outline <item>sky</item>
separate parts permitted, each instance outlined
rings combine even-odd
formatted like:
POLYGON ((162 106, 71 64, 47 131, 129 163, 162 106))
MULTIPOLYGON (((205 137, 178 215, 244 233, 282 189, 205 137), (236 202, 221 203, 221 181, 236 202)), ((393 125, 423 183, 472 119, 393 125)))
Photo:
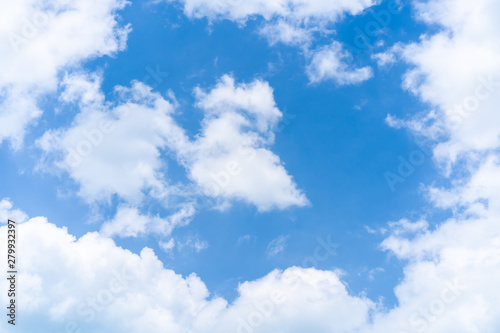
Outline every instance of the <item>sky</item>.
MULTIPOLYGON (((5 245, 8 218, 18 222, 18 309, 15 329, 4 319, 0 324, 0 332, 183 332, 259 333, 274 332, 437 332, 499 332, 500 324, 498 281, 500 274, 500 154, 500 90, 500 3, 493 0, 406 0, 156 0, 130 1, 114 0, 25 0, 0 3, 0 170, 0 240, 5 245)), ((6 292, 1 291, 2 304, 9 302, 6 292)), ((0 283, 1 290, 8 290, 7 280, 0 283)))

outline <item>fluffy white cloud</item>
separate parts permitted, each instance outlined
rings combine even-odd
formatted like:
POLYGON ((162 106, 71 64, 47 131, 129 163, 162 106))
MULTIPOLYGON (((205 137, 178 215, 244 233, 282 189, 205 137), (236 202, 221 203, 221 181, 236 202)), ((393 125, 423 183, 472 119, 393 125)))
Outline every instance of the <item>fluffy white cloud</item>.
POLYGON ((109 200, 115 194, 131 203, 140 204, 146 190, 150 196, 163 200, 170 195, 191 195, 168 183, 162 152, 166 151, 173 154, 187 170, 189 177, 204 194, 217 199, 221 205, 228 204, 230 200, 237 199, 256 205, 259 210, 282 209, 293 205, 302 206, 309 203, 284 168, 279 158, 268 149, 274 139, 273 132, 282 115, 275 103, 272 88, 265 82, 257 80, 249 84, 236 84, 232 77, 225 75, 214 88, 208 91, 196 89, 197 106, 205 112, 201 132, 191 141, 172 117, 177 106, 143 84, 135 82, 131 88, 117 87, 116 91, 120 98, 116 106, 104 101, 98 76, 75 75, 66 77, 64 83, 65 89, 61 95, 61 100, 67 102, 77 102, 81 110, 70 127, 46 132, 37 142, 47 155, 46 163, 53 164, 66 171, 80 186, 79 194, 88 201, 109 200))
MULTIPOLYGON (((96 233, 89 233, 78 239, 69 234, 67 230, 48 223, 44 217, 38 217, 18 226, 18 233, 23 236, 18 244, 20 255, 18 307, 19 317, 16 328, 21 332, 32 332, 38 330, 57 332, 99 332, 108 331, 141 332, 145 330, 159 332, 266 332, 284 329, 288 332, 301 332, 307 328, 316 328, 318 332, 344 332, 361 326, 368 319, 368 312, 374 303, 361 297, 353 297, 348 295, 345 287, 335 273, 311 269, 291 268, 284 271, 274 271, 261 279, 239 285, 239 296, 234 303, 229 305, 223 298, 211 297, 204 283, 194 274, 183 277, 166 268, 150 249, 144 248, 139 256, 116 246, 112 240, 96 233)), ((6 280, 2 279, 0 287, 6 290, 6 280)), ((0 327, 6 330, 7 322, 1 321, 0 327)), ((2 226, 0 235, 6 235, 6 229, 2 226)), ((0 297, 5 301, 6 295, 0 297)))
POLYGON ((307 74, 311 83, 315 83, 331 79, 340 85, 355 84, 365 81, 373 76, 373 71, 371 67, 353 68, 350 67, 345 60, 349 58, 350 54, 346 51, 343 50, 341 44, 337 42, 334 42, 330 45, 321 47, 317 50, 311 53, 311 59, 310 63, 307 67, 307 74))
MULTIPOLYGON (((392 251, 397 257, 410 262, 405 268, 405 279, 395 290, 400 305, 386 314, 379 314, 375 322, 376 332, 398 331, 409 332, 494 332, 500 329, 500 292, 496 285, 500 270, 500 251, 498 245, 500 241, 500 208, 498 195, 500 188, 498 182, 488 183, 484 177, 491 176, 492 166, 489 162, 487 166, 478 171, 467 185, 465 190, 453 189, 452 193, 458 195, 457 201, 470 194, 471 188, 487 190, 482 193, 477 192, 470 204, 466 204, 465 211, 460 201, 453 204, 446 202, 449 207, 457 208, 462 207, 455 216, 444 222, 435 230, 428 229, 425 222, 420 221, 412 225, 404 221, 406 232, 414 231, 413 240, 397 232, 387 238, 382 244, 382 248, 392 251), (478 199, 486 200, 488 204, 478 203, 478 199)), ((500 170, 497 162, 495 166, 494 175, 498 178, 500 170)), ((442 196, 435 203, 443 204, 442 196)))
POLYGON ((448 188, 429 187, 429 196, 437 206, 446 209, 458 207, 467 207, 477 213, 484 213, 484 210, 492 206, 498 205, 500 200, 498 189, 500 189, 500 180, 498 176, 500 173, 500 157, 496 154, 489 154, 474 170, 467 181, 459 180, 455 181, 454 187, 448 188))
POLYGON ((369 319, 370 310, 374 308, 374 303, 365 298, 349 296, 345 287, 335 272, 291 267, 284 271, 275 270, 263 278, 241 284, 238 289, 240 295, 226 311, 215 317, 217 324, 218 331, 243 333, 258 332, 277 332, 281 331, 295 333, 310 331, 326 333, 331 332, 352 332, 361 329, 369 319))
MULTIPOLYGON (((142 332, 146 329, 161 332, 267 332, 271 331, 302 332, 308 330, 319 332, 405 332, 409 333, 428 332, 496 332, 500 327, 500 292, 496 286, 500 275, 499 226, 500 207, 497 202, 480 216, 449 219, 437 230, 428 230, 425 222, 412 223, 407 220, 392 224, 393 232, 381 246, 407 262, 404 279, 395 289, 399 305, 390 310, 361 296, 350 295, 336 272, 292 267, 282 271, 276 270, 260 279, 243 283, 238 287, 239 297, 231 304, 222 298, 212 297, 203 282, 194 274, 183 277, 165 268, 152 250, 145 248, 137 255, 116 246, 112 240, 97 233, 89 233, 77 239, 64 228, 58 228, 40 216, 18 225, 20 260, 18 311, 23 314, 18 323, 19 332, 28 332, 42 328, 47 331, 68 332, 76 331, 97 332, 116 330, 131 332, 142 332)), ((6 279, 0 281, 0 288, 6 289, 6 279)), ((5 226, 0 229, 0 235, 6 235, 5 226)), ((1 322, 0 327, 5 329, 7 323, 1 322)))
POLYGON ((373 75, 370 67, 354 68, 348 64, 350 56, 349 52, 343 49, 340 43, 336 42, 316 49, 311 49, 312 44, 318 34, 323 36, 332 34, 331 27, 346 15, 357 15, 367 8, 375 5, 378 1, 366 0, 338 0, 334 1, 322 0, 279 0, 267 1, 257 0, 245 1, 241 0, 219 1, 195 0, 167 0, 167 2, 178 2, 182 3, 185 15, 192 18, 207 18, 211 21, 222 19, 228 19, 244 25, 247 20, 257 17, 263 18, 264 23, 259 30, 260 34, 267 38, 271 45, 280 42, 286 44, 300 47, 307 56, 309 62, 307 73, 311 82, 317 82, 331 79, 342 85, 359 83, 368 79, 373 75))
POLYGON ((500 330, 500 292, 496 285, 500 270, 500 223, 500 185, 498 181, 500 174, 498 150, 499 145, 498 108, 500 104, 499 79, 500 71, 499 24, 495 14, 500 10, 499 2, 487 0, 477 2, 440 0, 429 2, 415 1, 414 6, 418 17, 428 24, 440 26, 441 30, 433 35, 424 35, 419 42, 408 45, 398 44, 387 53, 387 58, 397 55, 412 66, 404 78, 404 86, 429 106, 430 110, 405 121, 388 116, 388 123, 395 127, 406 127, 418 135, 423 135, 435 141, 434 157, 444 164, 444 174, 451 179, 447 187, 429 186, 427 192, 432 204, 440 208, 450 209, 454 215, 433 229, 423 220, 412 223, 406 220, 393 224, 391 234, 382 244, 382 248, 409 262, 405 269, 405 279, 395 290, 400 305, 389 312, 375 316, 372 332, 402 331, 401 332, 492 332, 500 330))
POLYGON ((405 73, 404 86, 433 108, 430 112, 408 122, 408 126, 424 135, 440 138, 442 142, 438 144, 435 150, 436 157, 445 162, 455 162, 462 154, 497 149, 500 144, 500 130, 497 125, 500 121, 498 109, 500 102, 500 26, 496 14, 500 8, 500 4, 493 0, 483 0, 476 2, 443 0, 435 2, 416 2, 415 6, 418 17, 425 22, 439 26, 441 31, 433 35, 424 35, 419 42, 408 45, 399 45, 387 53, 397 54, 414 68, 405 73))
POLYGON ((74 76, 65 78, 64 85, 68 88, 61 94, 61 100, 69 102, 77 102, 81 111, 75 118, 70 127, 48 131, 38 140, 38 144, 48 155, 50 162, 55 157, 54 163, 61 169, 67 171, 80 186, 79 194, 89 202, 100 200, 108 200, 115 194, 130 202, 139 203, 143 197, 143 191, 147 191, 154 197, 161 197, 167 191, 165 179, 160 169, 165 168, 160 157, 162 149, 167 148, 167 141, 177 135, 182 138, 183 133, 174 132, 177 128, 173 126, 170 114, 174 109, 174 105, 141 83, 134 82, 131 88, 116 87, 120 102, 115 106, 105 102, 101 92, 99 78, 94 76, 90 79, 84 76, 74 76))
POLYGON ((236 198, 256 205, 258 209, 263 211, 275 208, 281 209, 295 205, 304 207, 308 202, 304 194, 298 189, 292 178, 286 171, 279 158, 266 147, 273 143, 274 137, 273 131, 282 116, 274 101, 272 88, 265 82, 257 80, 249 84, 236 84, 232 77, 225 75, 214 88, 207 92, 197 89, 196 94, 199 106, 205 113, 201 132, 188 150, 178 152, 188 169, 190 177, 201 187, 206 195, 225 200, 236 198))
MULTIPOLYGON (((18 233, 23 235, 18 244, 20 260, 19 275, 18 311, 24 318, 17 323, 17 328, 23 332, 32 332, 38 330, 57 332, 94 332, 111 331, 142 332, 146 329, 156 331, 187 332, 190 327, 200 325, 199 320, 208 313, 224 306, 226 302, 220 299, 206 300, 209 295, 205 286, 195 274, 184 278, 170 270, 164 269, 162 264, 150 249, 146 248, 137 255, 116 246, 111 239, 105 238, 96 233, 90 233, 77 240, 63 228, 59 228, 49 223, 43 218, 36 218, 18 226, 18 233)), ((1 287, 6 288, 6 280, 2 279, 1 287)), ((6 330, 6 324, 4 320, 0 325, 6 330)), ((6 233, 5 226, 0 232, 6 233)), ((6 301, 6 296, 2 295, 2 300, 6 301)))
POLYGON ((0 34, 5 37, 0 40, 0 100, 0 141, 10 140, 11 146, 16 149, 21 147, 26 127, 34 122, 42 113, 38 106, 38 100, 43 94, 54 92, 58 85, 58 75, 61 70, 78 66, 83 61, 89 58, 112 54, 124 48, 129 27, 120 27, 116 20, 116 11, 121 9, 126 5, 126 1, 120 0, 91 1, 79 0, 21 0, 13 2, 2 1, 0 13, 0 34))

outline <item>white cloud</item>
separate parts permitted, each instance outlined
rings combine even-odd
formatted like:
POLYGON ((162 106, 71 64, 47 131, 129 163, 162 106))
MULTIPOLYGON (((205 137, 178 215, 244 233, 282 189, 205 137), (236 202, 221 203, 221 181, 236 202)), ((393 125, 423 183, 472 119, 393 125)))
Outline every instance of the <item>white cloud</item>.
POLYGON ((386 52, 378 53, 372 55, 371 58, 376 61, 378 66, 383 67, 383 66, 387 66, 396 62, 396 57, 394 53, 390 51, 386 52))
POLYGON ((321 0, 273 0, 269 1, 257 0, 246 1, 242 0, 236 0, 224 1, 218 0, 214 1, 200 0, 182 0, 180 1, 184 6, 184 11, 187 16, 191 17, 200 18, 207 17, 211 20, 222 18, 230 19, 236 21, 245 21, 253 16, 261 16, 268 20, 277 17, 283 17, 298 21, 304 21, 312 19, 323 20, 329 22, 334 22, 347 13, 354 15, 375 3, 369 0, 358 0, 354 1, 344 0, 333 1, 321 0))
POLYGON ((172 238, 167 241, 166 242, 162 241, 159 242, 159 245, 164 251, 169 253, 170 252, 173 250, 176 244, 175 240, 172 238))
POLYGON ((209 247, 209 243, 207 241, 201 240, 199 235, 194 236, 190 237, 184 242, 177 242, 180 251, 186 248, 191 249, 198 253, 208 248, 209 247))
POLYGON ((114 193, 130 202, 138 204, 143 198, 143 191, 147 191, 154 197, 165 196, 167 183, 161 171, 165 167, 160 156, 161 150, 166 148, 169 140, 184 139, 183 132, 173 125, 170 115, 174 110, 174 105, 164 99, 160 94, 151 92, 151 88, 135 81, 131 88, 117 87, 118 102, 116 106, 104 102, 104 98, 99 89, 98 77, 89 78, 78 75, 65 78, 64 84, 67 89, 61 94, 61 101, 77 102, 81 111, 75 118, 69 128, 62 128, 46 132, 38 141, 38 145, 49 156, 49 162, 66 171, 80 186, 79 195, 89 202, 109 200, 114 193))
POLYGON ((5 224, 10 219, 16 222, 17 223, 21 223, 27 221, 28 217, 24 212, 18 209, 13 209, 13 203, 7 198, 5 198, 0 201, 0 223, 5 224))
POLYGON ((428 226, 428 223, 424 220, 420 220, 416 222, 412 222, 406 219, 401 219, 400 221, 394 222, 389 222, 388 225, 390 228, 390 232, 394 235, 398 236, 403 235, 409 233, 416 233, 425 230, 427 230, 428 226))
MULTIPOLYGON (((400 306, 385 315, 380 315, 376 323, 380 332, 403 330, 410 332, 452 332, 497 331, 500 327, 500 315, 498 304, 500 293, 496 285, 496 278, 500 273, 500 252, 498 248, 500 233, 498 222, 500 215, 498 194, 488 198, 488 207, 478 210, 475 204, 468 205, 464 214, 456 213, 457 217, 450 218, 433 231, 419 232, 412 241, 400 235, 392 235, 382 243, 382 247, 390 251, 400 258, 410 262, 405 268, 405 279, 395 290, 400 306)), ((498 183, 488 186, 489 191, 498 190, 498 183)), ((496 172, 500 171, 497 165, 496 172)))
POLYGON ((236 199, 253 204, 261 211, 306 205, 308 201, 283 166, 279 158, 267 148, 273 143, 275 128, 282 116, 274 100, 273 91, 269 84, 260 80, 247 84, 236 84, 232 77, 225 75, 213 89, 206 91, 199 88, 195 90, 198 107, 205 112, 201 132, 191 141, 172 117, 177 106, 143 84, 134 81, 131 88, 119 87, 115 89, 119 97, 117 105, 108 104, 99 90, 100 83, 98 75, 79 75, 66 76, 61 100, 67 102, 77 102, 81 110, 69 127, 46 132, 38 141, 38 145, 48 155, 43 168, 54 164, 65 171, 80 185, 79 194, 89 202, 108 200, 115 194, 133 204, 138 205, 146 193, 162 201, 170 195, 191 196, 170 183, 162 155, 163 151, 171 152, 186 167, 189 177, 198 188, 197 192, 225 202, 236 199))
POLYGON ((266 250, 266 254, 271 257, 275 256, 283 252, 286 248, 287 244, 288 236, 281 235, 271 241, 268 245, 266 250))
POLYGON ((373 76, 373 71, 371 67, 353 68, 350 67, 345 60, 349 58, 350 54, 346 51, 343 50, 341 44, 337 42, 334 42, 330 45, 324 46, 311 53, 311 59, 310 63, 307 67, 307 74, 311 83, 315 83, 327 80, 332 80, 341 85, 356 84, 367 80, 373 76))
MULTIPOLYGON (((268 83, 260 80, 256 80, 249 84, 240 84, 236 85, 234 78, 228 75, 224 75, 214 88, 207 93, 198 87, 195 91, 197 99, 197 106, 205 110, 207 118, 225 114, 230 112, 241 111, 255 119, 258 131, 265 133, 274 127, 280 119, 282 115, 281 111, 276 106, 273 94, 273 90, 268 83)), ((206 122, 211 119, 205 119, 206 122)))
POLYGON ((116 11, 121 9, 126 5, 126 1, 118 0, 92 1, 80 0, 61 0, 55 1, 21 0, 13 2, 2 2, 0 13, 0 34, 5 37, 0 40, 0 100, 0 121, 3 125, 0 130, 0 142, 8 139, 15 150, 21 147, 26 127, 35 122, 42 113, 38 106, 38 99, 45 94, 56 91, 58 83, 58 73, 72 67, 78 67, 82 61, 95 57, 113 54, 124 48, 129 28, 119 26, 116 20, 116 11))
POLYGON ((412 66, 404 78, 404 87, 430 106, 429 111, 406 120, 388 117, 388 123, 395 127, 406 127, 417 134, 426 136, 435 142, 434 156, 442 163, 444 175, 451 178, 447 187, 430 186, 426 189, 431 203, 440 208, 450 209, 453 213, 452 217, 438 225, 434 231, 424 219, 413 223, 404 219, 392 226, 392 233, 380 246, 409 263, 405 268, 405 278, 395 290, 400 305, 385 314, 377 314, 373 332, 401 331, 410 332, 493 332, 500 330, 499 290, 496 286, 496 277, 500 275, 500 252, 498 248, 500 236, 500 185, 498 181, 500 173, 498 150, 499 145, 498 108, 500 101, 498 79, 500 72, 499 24, 495 14, 500 8, 498 2, 487 0, 476 2, 443 0, 430 2, 415 1, 417 16, 428 24, 441 26, 441 30, 433 35, 424 35, 419 42, 397 46, 392 50, 412 66))
MULTIPOLYGON (((24 283, 19 283, 19 313, 23 314, 23 320, 19 320, 17 327, 21 332, 32 332, 41 328, 45 331, 70 331, 78 328, 86 332, 96 332, 120 330, 130 332, 142 332, 146 329, 156 331, 163 331, 167 326, 171 332, 185 332, 187 328, 198 325, 203 315, 224 306, 226 302, 218 298, 207 302, 208 292, 202 281, 194 274, 184 278, 170 270, 164 269, 162 264, 150 249, 146 248, 142 250, 139 256, 116 246, 112 240, 95 233, 90 233, 77 240, 63 228, 59 228, 49 223, 43 218, 35 218, 24 224, 18 226, 18 232, 24 236, 17 246, 23 247, 18 279, 24 283)), ((0 325, 5 329, 7 324, 3 321, 0 325)), ((7 231, 2 227, 1 231, 4 235, 7 231)), ((6 287, 5 282, 1 282, 2 287, 6 287)), ((2 299, 6 301, 6 296, 2 295, 2 299)))
POLYGON ((266 37, 271 45, 273 45, 279 42, 289 45, 299 46, 306 45, 313 39, 313 31, 306 29, 301 28, 282 20, 281 20, 274 24, 270 24, 266 25, 260 29, 260 34, 266 37))
MULTIPOLYGON (((160 332, 243 332, 248 325, 257 332, 274 331, 282 328, 289 332, 299 332, 306 327, 316 327, 318 332, 344 331, 358 327, 364 323, 373 304, 364 298, 349 296, 345 287, 335 273, 311 269, 291 268, 284 271, 274 271, 261 279, 243 284, 238 288, 240 296, 231 306, 223 299, 210 296, 205 284, 194 274, 184 277, 164 268, 151 249, 145 248, 137 255, 116 246, 113 241, 96 233, 89 233, 78 239, 68 233, 65 228, 59 228, 47 222, 45 218, 38 217, 18 226, 18 232, 23 235, 20 245, 23 249, 18 278, 24 282, 18 284, 20 301, 18 311, 23 317, 17 324, 19 332, 31 332, 35 330, 60 331, 80 329, 86 332, 116 331, 137 332, 151 331, 160 332)), ((2 279, 0 286, 6 289, 6 280, 2 279)), ((2 226, 0 234, 5 236, 6 230, 2 226)), ((7 324, 2 320, 0 327, 5 329, 7 324)), ((0 297, 5 301, 6 295, 0 297)))
POLYGON ((490 154, 484 157, 477 168, 475 168, 467 181, 460 179, 456 181, 453 187, 449 188, 445 188, 429 187, 429 196, 438 207, 446 209, 458 207, 468 207, 476 213, 483 213, 485 209, 492 205, 497 205, 500 200, 498 189, 500 189, 500 180, 498 176, 500 173, 500 157, 496 154, 490 154))
MULTIPOLYGON (((194 273, 184 278, 165 268, 152 251, 146 247, 137 255, 116 246, 113 241, 97 233, 89 233, 78 239, 40 217, 18 225, 18 232, 23 236, 18 246, 23 249, 19 278, 19 313, 24 314, 18 324, 19 332, 31 332, 35 329, 55 331, 78 328, 86 332, 121 330, 129 332, 142 332, 146 329, 161 332, 267 332, 272 331, 301 332, 308 330, 325 333, 358 331, 363 333, 402 332, 495 332, 500 328, 497 279, 500 273, 500 253, 498 249, 500 207, 497 202, 484 216, 472 219, 449 219, 438 230, 418 234, 411 242, 396 232, 393 243, 384 243, 383 247, 410 262, 405 268, 405 278, 395 289, 399 305, 389 310, 361 296, 350 296, 336 272, 292 267, 282 271, 276 270, 259 279, 242 283, 238 289, 239 297, 230 305, 223 298, 212 297, 203 282, 194 273), (402 253, 400 242, 408 249, 402 253)), ((405 233, 422 229, 410 227, 404 222, 405 233)), ((1 280, 0 287, 5 289, 6 280, 1 280)), ((6 235, 6 229, 2 226, 0 235, 6 235)), ((5 328, 7 324, 2 322, 0 327, 5 328)))
POLYGON ((245 1, 241 0, 219 1, 195 0, 167 0, 167 2, 179 2, 183 5, 185 15, 191 18, 208 18, 211 22, 222 19, 229 19, 243 25, 250 19, 257 17, 263 18, 264 22, 258 32, 267 38, 271 46, 279 42, 299 47, 307 56, 309 62, 308 69, 308 76, 312 83, 332 79, 341 85, 359 83, 372 77, 372 71, 370 67, 352 68, 348 63, 350 54, 337 42, 312 50, 311 46, 318 35, 325 36, 332 34, 331 26, 339 21, 346 15, 357 15, 367 8, 375 5, 378 1, 366 0, 339 0, 335 1, 321 0, 277 0, 269 1, 255 0, 245 1))
POLYGON ((258 237, 251 235, 244 235, 240 237, 239 237, 237 241, 237 245, 239 246, 241 245, 249 242, 256 239, 258 237))
POLYGON ((189 151, 180 151, 180 155, 188 169, 191 178, 200 186, 207 195, 225 200, 236 198, 256 205, 259 210, 266 211, 275 208, 283 209, 295 205, 304 207, 308 202, 304 194, 298 189, 291 176, 289 176, 278 157, 265 147, 273 144, 274 136, 273 131, 282 116, 274 101, 273 91, 267 82, 257 80, 249 84, 236 84, 232 77, 225 75, 214 88, 207 92, 198 89, 196 93, 198 105, 205 113, 201 132, 189 151))
MULTIPOLYGON (((162 236, 170 236, 174 228, 189 224, 195 214, 195 210, 193 204, 185 204, 180 210, 170 216, 163 218, 157 216, 141 215, 137 207, 120 206, 112 220, 105 222, 101 227, 100 233, 105 236, 111 237, 116 235, 122 237, 135 237, 148 234, 158 234, 162 236)), ((172 243, 171 248, 174 248, 172 243)))
POLYGON ((442 139, 435 149, 435 155, 440 161, 454 163, 462 155, 474 152, 497 149, 500 145, 500 130, 497 125, 500 121, 498 107, 500 101, 500 27, 496 14, 500 8, 498 1, 484 0, 476 2, 443 0, 434 2, 415 2, 417 16, 425 22, 439 26, 441 31, 432 35, 424 35, 419 42, 397 47, 393 50, 406 62, 413 67, 404 76, 404 86, 432 107, 428 117, 417 118, 409 122, 413 128, 420 121, 421 134, 434 137, 439 133, 442 139))

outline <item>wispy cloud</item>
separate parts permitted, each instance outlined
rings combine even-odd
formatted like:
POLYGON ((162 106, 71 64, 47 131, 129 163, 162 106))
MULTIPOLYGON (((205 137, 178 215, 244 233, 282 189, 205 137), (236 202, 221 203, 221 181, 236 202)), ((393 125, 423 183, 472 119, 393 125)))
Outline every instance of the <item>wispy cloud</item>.
POLYGON ((281 253, 286 249, 289 236, 287 236, 282 235, 272 240, 268 245, 266 250, 266 254, 270 257, 273 257, 281 253))

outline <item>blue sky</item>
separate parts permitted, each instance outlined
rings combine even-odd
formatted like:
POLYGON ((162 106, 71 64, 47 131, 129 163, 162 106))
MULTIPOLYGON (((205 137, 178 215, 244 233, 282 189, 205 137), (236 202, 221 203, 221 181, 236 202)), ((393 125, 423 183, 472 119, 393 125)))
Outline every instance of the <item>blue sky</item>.
MULTIPOLYGON (((40 59, 31 59, 28 51, 19 58, 55 67, 52 73, 23 77, 6 75, 0 84, 4 92, 1 100, 4 131, 0 132, 0 198, 4 198, 1 214, 25 217, 27 230, 38 216, 78 239, 92 231, 104 240, 111 238, 116 246, 140 255, 144 247, 151 248, 165 271, 172 271, 186 278, 194 272, 210 292, 203 303, 221 297, 231 304, 227 313, 220 313, 222 331, 235 331, 232 312, 252 313, 238 308, 248 296, 240 286, 248 281, 257 285, 274 270, 287 271, 292 267, 313 268, 303 283, 310 285, 315 273, 347 290, 340 304, 364 303, 351 311, 367 319, 339 325, 338 332, 395 330, 399 315, 427 306, 436 291, 420 290, 426 283, 419 270, 433 262, 437 267, 429 276, 442 276, 428 283, 439 290, 439 281, 467 280, 471 277, 450 273, 439 267, 462 267, 456 261, 445 262, 448 240, 465 231, 452 223, 463 219, 462 225, 491 217, 496 211, 495 183, 487 190, 481 181, 495 165, 498 151, 495 139, 466 142, 464 138, 497 135, 498 126, 488 127, 480 118, 454 129, 446 109, 469 96, 479 78, 495 72, 494 51, 487 48, 449 63, 445 60, 476 41, 460 28, 460 24, 480 35, 482 26, 475 20, 467 21, 462 14, 473 10, 462 3, 409 1, 405 2, 340 1, 330 8, 320 0, 310 2, 310 9, 300 1, 275 1, 277 8, 251 0, 246 8, 239 1, 215 2, 200 0, 123 2, 108 0, 97 9, 88 9, 80 1, 68 2, 83 18, 74 27, 89 33, 72 36, 70 31, 53 47, 49 28, 70 24, 53 17, 21 51, 47 46, 40 59), (225 163, 227 151, 243 137, 252 138, 249 147, 259 156, 217 196, 205 195, 212 174, 222 172, 213 165, 225 163), (114 119, 117 130, 97 144, 82 164, 75 167, 64 164, 78 135, 91 128, 91 117, 114 119), (14 124, 6 117, 24 93, 41 114, 14 124), (400 183, 388 184, 388 174, 397 175, 402 162, 417 156, 422 159, 400 183), (230 121, 227 136, 215 145, 219 132, 208 132, 207 128, 227 116, 230 121), (335 252, 322 260, 314 259, 315 250, 325 240, 335 244, 335 252), (138 108, 135 124, 117 111, 126 103, 138 108), (471 66, 470 72, 449 79, 454 66, 471 66), (469 62, 482 56, 492 63, 484 69, 469 62), (356 47, 362 30, 369 39, 365 47, 356 47), (130 97, 142 89, 151 89, 142 98, 130 97), (423 296, 409 306, 407 294, 423 296), (272 33, 282 23, 287 29, 282 35, 272 33), (377 18, 391 19, 382 29, 377 18), (425 150, 418 143, 423 137, 429 143, 425 150), (187 212, 176 225, 176 212, 187 212), (234 117, 244 118, 245 126, 238 126, 234 117), (13 134, 6 127, 25 129, 13 134), (65 51, 81 48, 80 55, 65 51), (265 180, 272 173, 276 183, 265 180), (366 32, 378 24, 372 36, 366 32), (290 41, 285 33, 297 33, 290 41), (101 175, 99 165, 108 168, 101 175)), ((52 330, 71 317, 87 332, 105 329, 120 307, 113 303, 89 323, 71 312, 75 297, 46 306, 51 316, 42 323, 52 330)), ((464 310, 457 305, 436 320, 417 314, 407 331, 446 332, 455 327, 450 318, 464 310)), ((304 318, 297 327, 325 332, 336 327, 325 318, 317 327, 304 318)), ((474 115, 494 114, 495 90, 474 115)), ((27 1, 6 10, 35 14, 37 1, 27 1)), ((26 307, 26 330, 46 310, 26 307)), ((176 322, 172 332, 199 332, 203 330, 176 322)), ((287 318, 278 317, 272 324, 255 327, 255 331, 277 328, 287 318)), ((484 319, 482 332, 493 332, 500 322, 484 319)), ((24 65, 6 57, 0 59, 4 69, 24 65)), ((474 10, 476 17, 494 21, 489 13, 474 10)), ((145 327, 170 327, 159 319, 145 327)), ((334 305, 315 304, 327 313, 334 310, 334 305)), ((20 27, 13 22, 7 36, 20 27)), ((465 248, 474 256, 475 244, 465 248)), ((172 313, 184 311, 174 303, 172 313)), ((472 290, 470 295, 483 295, 481 290, 472 290)), ((484 7, 496 5, 486 0, 484 7)), ((69 285, 71 277, 61 277, 69 285)))
MULTIPOLYGON (((295 48, 284 46, 269 47, 266 40, 255 32, 259 19, 242 29, 232 22, 216 22, 210 29, 205 20, 193 21, 186 18, 176 6, 160 7, 138 2, 128 6, 121 15, 124 22, 130 22, 133 27, 126 50, 112 57, 99 58, 84 64, 84 69, 104 71, 103 89, 111 99, 113 86, 128 85, 131 80, 143 81, 162 94, 171 89, 183 105, 177 118, 194 135, 199 130, 200 112, 191 106, 193 102, 192 89, 197 86, 209 86, 226 73, 231 73, 240 80, 247 81, 260 77, 267 80, 275 90, 276 103, 286 114, 280 125, 273 150, 279 155, 292 175, 311 201, 310 207, 260 214, 247 204, 237 204, 226 212, 201 211, 187 230, 178 230, 179 238, 198 234, 211 245, 202 253, 175 254, 175 258, 164 257, 165 263, 179 273, 186 274, 196 271, 211 288, 225 296, 233 296, 237 283, 262 276, 272 269, 302 264, 306 254, 316 247, 315 237, 330 235, 339 246, 339 254, 317 268, 340 267, 349 273, 348 280, 356 292, 366 291, 375 298, 385 295, 376 290, 384 286, 366 288, 368 270, 388 265, 387 276, 379 279, 392 285, 401 274, 401 266, 388 263, 385 254, 374 252, 381 238, 367 234, 364 226, 376 226, 420 208, 422 202, 417 185, 433 174, 432 165, 426 164, 392 194, 383 174, 397 167, 399 155, 408 155, 415 147, 407 135, 389 128, 385 122, 386 114, 404 114, 411 111, 410 103, 419 103, 415 99, 400 92, 398 73, 391 79, 386 78, 384 73, 365 83, 351 87, 338 87, 334 82, 310 85, 304 71, 304 61, 295 48), (290 235, 288 250, 277 258, 267 259, 265 250, 269 242, 280 235, 290 235), (236 251, 238 238, 249 234, 255 239, 236 251), (151 72, 156 73, 161 82, 151 72)), ((17 175, 20 163, 24 167, 31 156, 22 152, 13 158, 6 152, 12 166, 12 182, 2 197, 9 197, 28 213, 46 216, 57 225, 66 226, 76 235, 82 235, 89 230, 95 230, 99 225, 86 225, 90 208, 77 197, 70 194, 58 198, 57 191, 68 191, 69 180, 45 175, 26 170, 27 177, 17 175), (37 186, 33 183, 35 178, 41 183, 37 186)), ((396 17, 381 40, 388 40, 403 34, 417 36, 421 32, 413 26, 405 26, 403 20, 396 17)), ((339 40, 349 42, 355 27, 363 27, 374 19, 368 13, 359 18, 348 18, 339 40)), ((40 132, 66 124, 65 115, 48 115, 40 120, 40 132)), ((150 237, 129 241, 125 239, 123 246, 138 250, 145 246, 158 247, 150 237)), ((355 59, 361 63, 370 54, 363 50, 355 59)), ((47 110, 57 107, 57 100, 47 104, 47 110)), ((409 19, 410 12, 404 9, 400 15, 409 19)), ((112 214, 114 207, 104 206, 105 212, 112 214)), ((173 177, 183 172, 173 167, 173 177)), ((386 7, 382 4, 375 11, 386 7)))

